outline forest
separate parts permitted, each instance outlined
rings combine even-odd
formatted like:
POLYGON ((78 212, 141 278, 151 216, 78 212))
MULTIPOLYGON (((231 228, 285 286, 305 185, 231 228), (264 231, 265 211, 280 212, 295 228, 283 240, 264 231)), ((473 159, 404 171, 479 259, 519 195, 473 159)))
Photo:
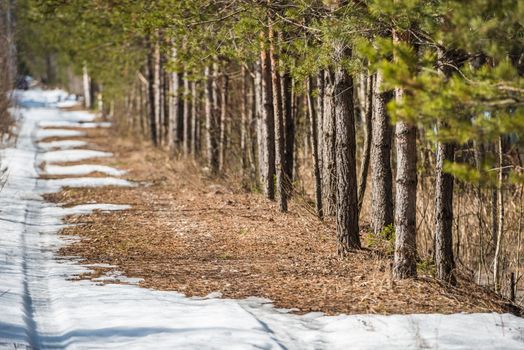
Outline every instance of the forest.
MULTIPOLYGON (((307 232, 336 242, 327 251, 347 270, 364 274, 372 255, 394 289, 408 281, 432 281, 452 295, 472 292, 471 306, 480 293, 487 293, 508 310, 519 310, 524 302, 524 2, 515 0, 200 0, 114 1, 100 0, 9 0, 2 2, 16 20, 14 36, 17 76, 30 76, 48 88, 64 88, 81 98, 85 107, 113 124, 107 144, 123 139, 133 144, 134 165, 156 178, 172 176, 159 167, 189 168, 182 182, 197 176, 256 198, 248 206, 255 218, 255 204, 272 208, 268 225, 275 221, 283 228, 279 234, 292 236, 302 220, 315 223, 307 232)), ((237 230, 235 213, 213 216, 225 231, 237 230)), ((248 249, 267 249, 257 245, 271 227, 259 222, 260 234, 255 230, 248 249)), ((192 242, 190 250, 213 252, 213 237, 192 242)), ((316 266, 299 270, 305 274, 335 263, 320 256, 309 256, 316 266)), ((144 286, 170 290, 171 283, 154 279, 144 286)), ((308 241, 293 241, 287 254, 307 248, 308 241)), ((123 264, 125 272, 135 271, 127 252, 123 264)), ((173 253, 160 241, 153 243, 167 256, 173 253)), ((314 303, 304 309, 333 312, 314 303)), ((156 226, 151 221, 140 230, 153 232, 156 226)), ((149 196, 143 195, 135 200, 146 207, 149 196)), ((8 61, 8 43, 4 43, 2 60, 8 61)), ((194 202, 212 201, 201 194, 195 196, 194 202)), ((7 117, 2 116, 2 131, 8 130, 7 117)), ((164 200, 174 205, 179 194, 164 200)), ((214 284, 202 287, 205 292, 213 292, 214 284)), ((13 82, 15 73, 1 72, 13 82)), ((236 260, 221 252, 221 260, 236 260)), ((179 213, 164 209, 166 217, 179 213)), ((254 286, 247 295, 258 295, 254 286)), ((76 257, 79 249, 67 251, 76 257)), ((315 247, 317 237, 308 243, 315 247)))

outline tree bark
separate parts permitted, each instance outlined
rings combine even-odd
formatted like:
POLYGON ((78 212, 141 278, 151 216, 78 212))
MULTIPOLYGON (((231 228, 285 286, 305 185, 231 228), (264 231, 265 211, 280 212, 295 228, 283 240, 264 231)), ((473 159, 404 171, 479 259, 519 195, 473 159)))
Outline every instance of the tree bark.
POLYGON ((263 186, 265 183, 265 178, 264 161, 266 157, 266 151, 264 141, 264 121, 263 116, 262 93, 262 66, 260 60, 258 60, 255 67, 254 88, 255 107, 256 123, 256 133, 258 164, 257 162, 258 178, 258 185, 263 186))
POLYGON ((90 109, 92 105, 91 102, 91 79, 88 73, 88 70, 86 65, 84 63, 83 68, 83 81, 84 101, 84 105, 86 109, 90 109))
POLYGON ((358 209, 360 214, 362 206, 366 189, 369 165, 370 161, 370 154, 372 138, 372 129, 373 89, 373 76, 367 76, 368 84, 366 91, 367 94, 366 98, 367 100, 364 118, 365 132, 365 136, 361 158, 361 163, 360 168, 358 190, 358 209))
POLYGON ((149 45, 148 46, 147 62, 148 88, 148 116, 149 120, 150 136, 151 140, 156 147, 157 144, 157 137, 156 114, 156 106, 155 89, 155 55, 154 48, 149 45))
POLYGON ((275 150, 274 113, 272 100, 273 94, 272 90, 271 69, 271 64, 269 55, 267 51, 263 49, 261 52, 261 69, 262 91, 262 107, 263 133, 262 142, 263 140, 264 154, 263 165, 261 170, 264 174, 264 181, 263 186, 266 197, 271 200, 274 200, 275 196, 274 175, 275 177, 275 150))
POLYGON ((322 135, 323 152, 322 159, 322 187, 324 215, 333 216, 336 214, 336 196, 337 190, 336 179, 336 152, 335 148, 336 144, 335 113, 334 93, 335 85, 335 73, 332 71, 325 71, 324 104, 322 135))
POLYGON ((435 260, 438 279, 455 285, 456 281, 453 270, 455 266, 454 264, 452 238, 453 214, 453 194, 454 180, 451 174, 444 172, 443 167, 446 161, 452 162, 454 158, 454 145, 449 143, 443 143, 439 142, 437 146, 437 162, 435 191, 436 195, 436 211, 435 215, 436 219, 435 228, 435 260))
POLYGON ((191 148, 191 129, 192 125, 191 116, 191 111, 190 88, 190 83, 188 77, 189 75, 187 71, 185 73, 184 79, 183 106, 184 104, 183 111, 184 109, 183 117, 184 115, 183 128, 183 151, 184 155, 189 155, 191 148))
MULTIPOLYGON (((396 236, 393 274, 396 279, 402 279, 416 277, 417 273, 416 268, 417 247, 416 242, 416 206, 417 172, 416 165, 417 161, 416 146, 416 127, 400 120, 396 125, 395 135, 397 154, 396 187, 395 214, 395 232, 396 236)), ((408 33, 393 31, 393 38, 394 44, 402 41, 409 42, 408 33)), ((395 98, 400 101, 403 99, 404 91, 400 88, 395 88, 395 98)))
POLYGON ((282 76, 282 89, 283 111, 283 115, 285 134, 285 147, 284 151, 285 155, 284 168, 286 184, 288 188, 288 195, 292 189, 294 162, 294 154, 295 132, 295 124, 292 105, 293 93, 293 84, 290 72, 285 72, 282 76))
POLYGON ((358 215, 357 180, 356 175, 356 153, 355 124, 353 102, 353 78, 343 69, 337 69, 334 75, 334 96, 333 100, 336 119, 336 173, 337 179, 336 183, 337 189, 336 207, 338 247, 339 254, 344 255, 354 249, 359 249, 361 246, 359 234, 358 215))
POLYGON ((154 108, 155 130, 155 145, 160 145, 161 141, 161 83, 160 79, 161 75, 161 63, 160 50, 159 43, 156 41, 154 45, 154 54, 153 58, 154 62, 153 83, 154 108))
POLYGON ((224 66, 222 73, 221 80, 221 87, 220 91, 221 95, 220 102, 220 129, 219 152, 219 169, 222 171, 225 165, 225 157, 227 145, 228 129, 228 96, 229 78, 226 71, 224 66))
MULTIPOLYGON (((169 123, 170 125, 168 131, 169 148, 174 151, 177 146, 180 139, 179 132, 179 127, 183 124, 180 120, 180 117, 183 113, 183 105, 180 98, 180 92, 182 85, 182 75, 176 72, 171 73, 170 96, 169 123)), ((177 60, 177 51, 175 47, 172 52, 172 56, 173 60, 177 60)))
POLYGON ((199 127, 200 123, 200 119, 198 111, 198 106, 199 102, 197 82, 193 80, 190 85, 191 91, 191 97, 192 115, 193 121, 191 125, 191 153, 196 156, 198 153, 200 142, 199 127))
MULTIPOLYGON (((416 277, 416 187, 417 183, 416 162, 416 128, 404 122, 400 121, 396 125, 397 163, 395 215, 395 231, 396 235, 394 273, 395 277, 399 279, 416 277)), ((403 92, 397 91, 397 99, 403 92)))
POLYGON ((282 84, 278 64, 278 57, 275 51, 275 40, 271 20, 270 18, 269 23, 270 57, 272 86, 275 135, 275 160, 276 182, 278 194, 280 211, 287 212, 288 207, 287 202, 287 192, 285 168, 285 157, 284 126, 284 122, 282 98, 282 84))
POLYGON ((205 102, 206 124, 207 153, 208 162, 208 166, 212 174, 217 174, 219 166, 218 143, 216 112, 214 106, 214 101, 215 99, 212 79, 213 75, 212 70, 209 65, 205 69, 205 102))
POLYGON ((317 83, 317 99, 316 103, 317 113, 317 136, 319 152, 319 168, 321 180, 323 177, 323 148, 324 150, 323 141, 323 126, 324 114, 325 102, 324 104, 325 96, 325 77, 324 70, 321 70, 317 75, 316 79, 317 83))
POLYGON ((497 229, 498 233, 496 241, 495 253, 494 258, 494 267, 493 271, 494 275, 494 279, 495 291, 498 292, 500 291, 500 277, 501 273, 500 268, 500 257, 502 240, 504 228, 505 211, 504 210, 504 195, 503 191, 504 173, 504 156, 503 137, 499 135, 498 144, 498 167, 497 200, 498 212, 497 225, 497 229))
POLYGON ((313 154, 313 162, 315 185, 315 195, 316 211, 319 218, 323 219, 322 194, 322 185, 321 180, 319 158, 318 135, 318 130, 317 111, 315 107, 313 83, 313 79, 309 76, 307 84, 307 94, 308 110, 310 121, 311 138, 312 142, 313 154))
POLYGON ((159 86, 158 91, 159 96, 158 97, 159 108, 158 117, 158 126, 157 124, 158 129, 157 133, 158 133, 158 145, 164 145, 165 141, 164 133, 165 129, 164 130, 165 116, 165 89, 164 58, 161 54, 159 48, 158 59, 158 82, 159 86))
POLYGON ((171 91, 171 76, 164 68, 162 72, 163 82, 163 90, 162 96, 163 104, 162 108, 163 110, 163 120, 162 131, 163 144, 169 149, 171 146, 170 131, 171 123, 170 125, 171 103, 170 97, 171 91))
POLYGON ((248 95, 247 74, 246 69, 243 64, 241 67, 241 84, 242 88, 241 97, 241 114, 240 137, 241 159, 242 171, 244 177, 248 168, 248 160, 249 156, 248 143, 249 126, 248 117, 249 113, 248 102, 248 95))
POLYGON ((393 223, 393 206, 391 156, 391 143, 392 129, 386 107, 387 103, 392 97, 392 91, 382 92, 383 77, 381 72, 376 72, 373 87, 373 106, 374 110, 372 118, 372 133, 371 156, 372 200, 371 214, 373 231, 376 235, 393 223))
MULTIPOLYGON (((438 142, 436 153, 436 175, 435 194, 436 198, 435 205, 435 260, 437 277, 445 282, 455 285, 456 281, 454 273, 455 264, 453 254, 453 196, 454 178, 452 174, 444 172, 444 168, 445 162, 453 162, 455 148, 454 143, 438 142)), ((439 71, 448 78, 451 73, 447 66, 440 64, 439 71)), ((439 59, 440 63, 447 59, 444 50, 439 50, 439 59)), ((446 127, 445 123, 437 126, 440 127, 446 127)))

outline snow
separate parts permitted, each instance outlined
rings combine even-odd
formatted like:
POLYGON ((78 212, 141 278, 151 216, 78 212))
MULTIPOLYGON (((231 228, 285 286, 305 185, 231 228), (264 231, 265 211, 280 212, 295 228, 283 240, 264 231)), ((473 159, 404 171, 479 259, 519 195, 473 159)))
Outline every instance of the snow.
POLYGON ((69 150, 50 151, 42 154, 39 158, 40 161, 44 161, 48 163, 67 162, 74 162, 88 159, 106 157, 111 157, 113 153, 99 151, 79 149, 73 149, 69 150))
POLYGON ((60 179, 44 180, 42 187, 44 187, 48 193, 54 192, 58 192, 61 188, 66 187, 94 187, 111 186, 128 187, 132 187, 136 185, 124 179, 115 178, 109 177, 82 177, 80 178, 64 178, 60 179))
POLYGON ((56 140, 58 141, 44 142, 40 142, 38 143, 38 147, 44 150, 63 149, 71 149, 79 147, 83 147, 87 145, 87 142, 79 140, 56 140))
MULTIPOLYGON (((62 186, 105 186, 119 179, 108 177, 100 181, 95 178, 72 178, 58 181, 38 179, 38 161, 49 156, 54 161, 70 160, 71 153, 45 152, 49 148, 37 145, 39 122, 55 120, 75 121, 79 114, 45 108, 23 109, 17 144, 1 151, 2 166, 7 167, 6 182, 0 194, 0 349, 30 346, 36 349, 102 349, 115 348, 138 349, 418 349, 524 349, 524 320, 510 314, 396 315, 351 315, 325 316, 320 313, 297 315, 273 307, 270 301, 258 298, 240 300, 220 299, 217 292, 205 298, 189 298, 179 293, 146 289, 133 285, 139 279, 125 277, 117 272, 108 273, 97 281, 79 280, 75 277, 91 269, 77 259, 58 257, 57 250, 72 239, 58 235, 65 216, 88 213, 95 210, 105 211, 124 210, 129 206, 100 203, 91 203, 67 208, 43 201, 42 194, 57 190, 62 186), (103 284, 108 280, 121 280, 132 284, 103 284)), ((47 101, 63 95, 55 91, 29 91, 18 96, 21 100, 47 101)))
POLYGON ((82 131, 66 129, 41 129, 37 131, 36 136, 37 139, 40 140, 53 137, 65 137, 84 136, 87 134, 86 133, 82 131))
POLYGON ((82 165, 64 166, 46 165, 45 170, 45 174, 52 175, 87 175, 96 172, 103 173, 112 176, 120 176, 125 175, 126 171, 107 166, 91 164, 80 164, 82 165))
POLYGON ((39 88, 25 91, 23 90, 15 90, 13 93, 13 97, 17 103, 25 107, 52 107, 61 101, 66 101, 69 95, 66 91, 58 89, 50 90, 43 90, 39 88))
POLYGON ((82 104, 81 102, 73 100, 68 100, 64 101, 61 101, 56 103, 56 107, 61 108, 68 108, 81 106, 82 104))
POLYGON ((111 122, 92 122, 72 121, 43 121, 39 123, 39 127, 46 128, 94 128, 98 127, 107 128, 111 126, 111 122))

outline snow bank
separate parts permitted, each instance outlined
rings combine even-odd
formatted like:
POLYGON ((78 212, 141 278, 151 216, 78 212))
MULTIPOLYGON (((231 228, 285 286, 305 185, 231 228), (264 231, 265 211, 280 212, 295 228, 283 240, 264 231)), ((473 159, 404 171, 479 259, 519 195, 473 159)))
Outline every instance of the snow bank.
POLYGON ((44 161, 48 163, 67 162, 74 162, 88 159, 106 157, 111 157, 113 153, 99 151, 79 149, 72 149, 68 150, 49 151, 39 156, 39 161, 44 161))
POLYGON ((115 178, 109 177, 82 177, 80 178, 66 178, 60 179, 44 180, 42 186, 47 193, 56 192, 60 191, 64 187, 98 187, 107 186, 130 187, 136 186, 136 185, 124 179, 115 178))
POLYGON ((55 107, 58 102, 62 101, 66 101, 69 95, 66 91, 58 89, 50 90, 43 90, 39 88, 28 90, 13 90, 13 96, 16 102, 23 107, 32 108, 55 107))
POLYGON ((111 126, 111 122, 92 122, 66 121, 62 120, 60 121, 43 121, 39 123, 39 126, 43 128, 95 128, 99 127, 103 128, 107 128, 111 126))
POLYGON ((86 134, 85 132, 76 130, 64 129, 42 129, 37 131, 36 135, 36 139, 41 140, 46 138, 57 137, 66 137, 85 136, 86 134))
POLYGON ((70 149, 87 146, 87 142, 79 140, 58 140, 60 141, 43 142, 39 142, 38 145, 39 148, 44 150, 63 149, 70 149))
POLYGON ((126 171, 107 166, 90 164, 80 164, 82 165, 67 166, 63 166, 47 165, 45 168, 45 174, 52 175, 87 175, 96 172, 103 173, 112 176, 120 176, 125 175, 126 171))
MULTIPOLYGON (((65 185, 107 185, 110 181, 105 178, 99 182, 85 178, 58 180, 38 180, 36 153, 43 149, 36 146, 38 123, 44 120, 70 120, 71 115, 49 110, 31 109, 25 111, 16 148, 2 149, 1 159, 8 168, 8 176, 0 198, 0 348, 20 348, 28 346, 38 349, 99 349, 114 348, 137 349, 423 349, 524 349, 524 320, 508 314, 400 315, 387 316, 373 315, 343 315, 331 317, 316 313, 295 315, 276 309, 266 300, 254 298, 243 300, 218 299, 211 296, 207 298, 188 298, 179 293, 149 290, 134 286, 70 280, 75 276, 89 271, 89 267, 80 264, 72 259, 57 258, 56 251, 70 239, 56 234, 64 225, 62 219, 67 215, 88 213, 94 210, 110 211, 129 208, 125 206, 102 204, 89 204, 65 208, 43 201, 42 194, 65 185)), ((38 94, 30 98, 46 100, 38 94)))

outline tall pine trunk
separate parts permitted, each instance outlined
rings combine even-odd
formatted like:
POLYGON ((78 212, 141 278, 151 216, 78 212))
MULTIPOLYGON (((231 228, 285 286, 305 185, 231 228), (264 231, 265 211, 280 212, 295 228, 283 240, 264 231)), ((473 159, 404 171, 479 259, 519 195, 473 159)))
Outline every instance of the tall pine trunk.
POLYGON ((183 116, 184 114, 183 131, 183 152, 186 156, 190 153, 191 145, 191 135, 192 121, 191 112, 190 87, 189 75, 186 70, 184 80, 184 90, 183 94, 184 108, 183 106, 184 111, 183 116))
POLYGON ((84 101, 84 105, 86 109, 90 109, 92 105, 91 90, 91 79, 88 73, 88 70, 86 65, 84 62, 83 69, 83 87, 84 101))
POLYGON ((392 91, 382 92, 383 78, 382 74, 379 70, 375 75, 373 87, 373 111, 372 121, 371 168, 372 190, 371 194, 372 198, 371 216, 373 232, 377 234, 393 223, 393 204, 392 181, 391 156, 391 145, 392 129, 386 107, 387 104, 392 97, 392 91))
POLYGON ((255 67, 254 86, 254 92, 255 106, 254 106, 256 118, 256 125, 255 127, 256 131, 257 153, 258 161, 257 165, 258 173, 258 185, 263 186, 265 182, 265 178, 264 161, 266 157, 266 149, 264 145, 264 121, 263 116, 262 93, 262 65, 260 60, 258 60, 255 67))
POLYGON ((150 46, 150 41, 148 42, 147 67, 148 93, 148 99, 147 103, 149 124, 150 138, 154 145, 157 145, 157 135, 156 116, 155 89, 155 55, 154 48, 150 46))
POLYGON ((366 96, 364 97, 368 101, 364 104, 366 105, 364 117, 365 136, 361 158, 358 189, 358 209, 360 214, 366 189, 370 159, 370 155, 372 136, 372 129, 373 91, 373 76, 369 75, 363 75, 368 82, 366 92, 366 96))
POLYGON ((307 94, 308 114, 309 114, 312 145, 313 162, 315 185, 315 197, 316 211, 319 218, 323 219, 322 194, 322 188, 319 159, 318 125, 317 114, 317 110, 315 107, 313 83, 313 79, 309 76, 307 84, 307 94))
POLYGON ((273 101, 273 98, 271 72, 271 64, 269 54, 264 48, 261 52, 261 72, 262 94, 262 120, 263 134, 262 139, 264 150, 264 158, 262 162, 261 172, 265 175, 263 177, 264 183, 262 184, 266 197, 271 200, 274 200, 275 196, 274 175, 275 177, 275 137, 273 101))
POLYGON ((435 215, 436 219, 435 228, 435 260, 437 273, 437 277, 442 280, 452 284, 456 282, 453 272, 454 268, 452 237, 453 215, 453 177, 451 174, 444 172, 443 167, 446 161, 452 162, 454 158, 454 145, 452 144, 439 142, 437 146, 437 162, 435 191, 436 197, 436 211, 435 215))
POLYGON ((153 61, 154 59, 153 68, 154 69, 153 76, 153 85, 154 107, 155 131, 155 145, 160 145, 161 141, 161 78, 161 62, 160 47, 158 41, 156 41, 154 47, 154 52, 153 61))
POLYGON ((214 107, 215 103, 215 91, 213 88, 213 75, 211 67, 206 65, 205 72, 205 103, 206 125, 207 154, 208 166, 212 174, 218 174, 219 165, 217 121, 216 118, 216 111, 214 107))
POLYGON ((292 186, 293 178, 294 160, 295 126, 293 111, 293 81, 290 73, 286 71, 282 76, 282 89, 283 111, 284 128, 285 138, 284 136, 285 144, 284 151, 285 155, 284 168, 286 184, 289 194, 292 186))
POLYGON ((333 99, 336 122, 336 164, 337 188, 336 209, 338 248, 339 254, 343 255, 347 253, 351 250, 361 248, 359 233, 358 216, 357 177, 356 176, 356 153, 355 124, 353 102, 353 79, 345 70, 338 68, 334 75, 334 97, 333 99))
POLYGON ((325 102, 324 104, 325 96, 325 74, 324 70, 320 70, 316 77, 317 87, 317 98, 316 102, 317 114, 317 134, 319 153, 319 168, 321 180, 323 176, 323 148, 324 150, 323 141, 323 128, 324 112, 325 102))
POLYGON ((248 80, 246 69, 244 65, 241 66, 241 83, 242 89, 241 94, 241 115, 240 136, 241 158, 242 172, 245 177, 249 164, 248 165, 249 154, 248 143, 249 127, 249 123, 248 119, 249 114, 248 99, 248 91, 247 78, 248 80))
MULTIPOLYGON (((416 127, 404 121, 399 121, 396 125, 395 135, 397 154, 396 189, 395 212, 395 231, 396 235, 395 250, 393 274, 395 278, 400 279, 415 277, 417 276, 416 265, 417 247, 416 240, 416 206, 417 172, 416 165, 417 161, 416 144, 416 127)), ((407 32, 399 33, 394 30, 393 37, 394 42, 408 41, 407 32)), ((404 91, 400 88, 395 88, 395 97, 398 101, 403 99, 404 91)))
POLYGON ((322 158, 322 187, 324 214, 328 216, 334 216, 336 213, 336 195, 337 191, 336 178, 337 173, 336 166, 336 137, 334 92, 335 86, 335 75, 334 71, 330 70, 325 72, 324 99, 324 105, 322 135, 322 149, 323 153, 322 158))
POLYGON ((271 20, 270 18, 269 23, 270 59, 271 67, 271 74, 273 98, 273 103, 275 134, 275 160, 276 182, 279 201, 279 206, 281 211, 286 212, 288 208, 287 201, 285 162, 284 122, 282 98, 282 84, 279 70, 278 57, 275 51, 275 40, 271 20))
POLYGON ((196 156, 198 153, 200 142, 199 128, 200 124, 200 120, 198 108, 199 102, 197 82, 193 80, 190 84, 191 94, 192 119, 191 130, 191 153, 196 156))
POLYGON ((504 221, 505 217, 504 204, 504 194, 503 190, 504 176, 504 156, 503 137, 499 135, 498 142, 498 171, 497 194, 498 217, 497 218, 497 230, 498 234, 496 240, 495 253, 493 266, 495 292, 500 292, 500 280, 501 276, 500 265, 500 255, 502 247, 502 239, 504 231, 504 221))
POLYGON ((220 128, 219 151, 219 169, 223 171, 225 164, 225 156, 227 147, 228 127, 228 98, 229 78, 226 71, 224 66, 221 77, 220 100, 220 128))
MULTIPOLYGON (((168 141, 170 150, 175 150, 177 143, 179 139, 178 134, 179 121, 179 117, 182 113, 183 107, 182 102, 180 96, 180 92, 182 84, 181 78, 181 74, 173 71, 170 78, 170 99, 169 118, 168 141)), ((176 61, 177 59, 177 50, 173 48, 172 55, 172 59, 176 61)))
MULTIPOLYGON (((455 267, 453 253, 453 194, 454 180, 453 175, 445 172, 444 169, 445 162, 453 162, 455 148, 453 143, 438 142, 436 153, 436 173, 435 194, 436 198, 435 205, 435 260, 437 277, 446 282, 454 285, 456 281, 454 274, 455 267)), ((440 72, 447 77, 451 74, 450 69, 441 62, 446 59, 446 55, 443 50, 439 50, 440 72)), ((438 126, 445 127, 445 123, 438 126)))

